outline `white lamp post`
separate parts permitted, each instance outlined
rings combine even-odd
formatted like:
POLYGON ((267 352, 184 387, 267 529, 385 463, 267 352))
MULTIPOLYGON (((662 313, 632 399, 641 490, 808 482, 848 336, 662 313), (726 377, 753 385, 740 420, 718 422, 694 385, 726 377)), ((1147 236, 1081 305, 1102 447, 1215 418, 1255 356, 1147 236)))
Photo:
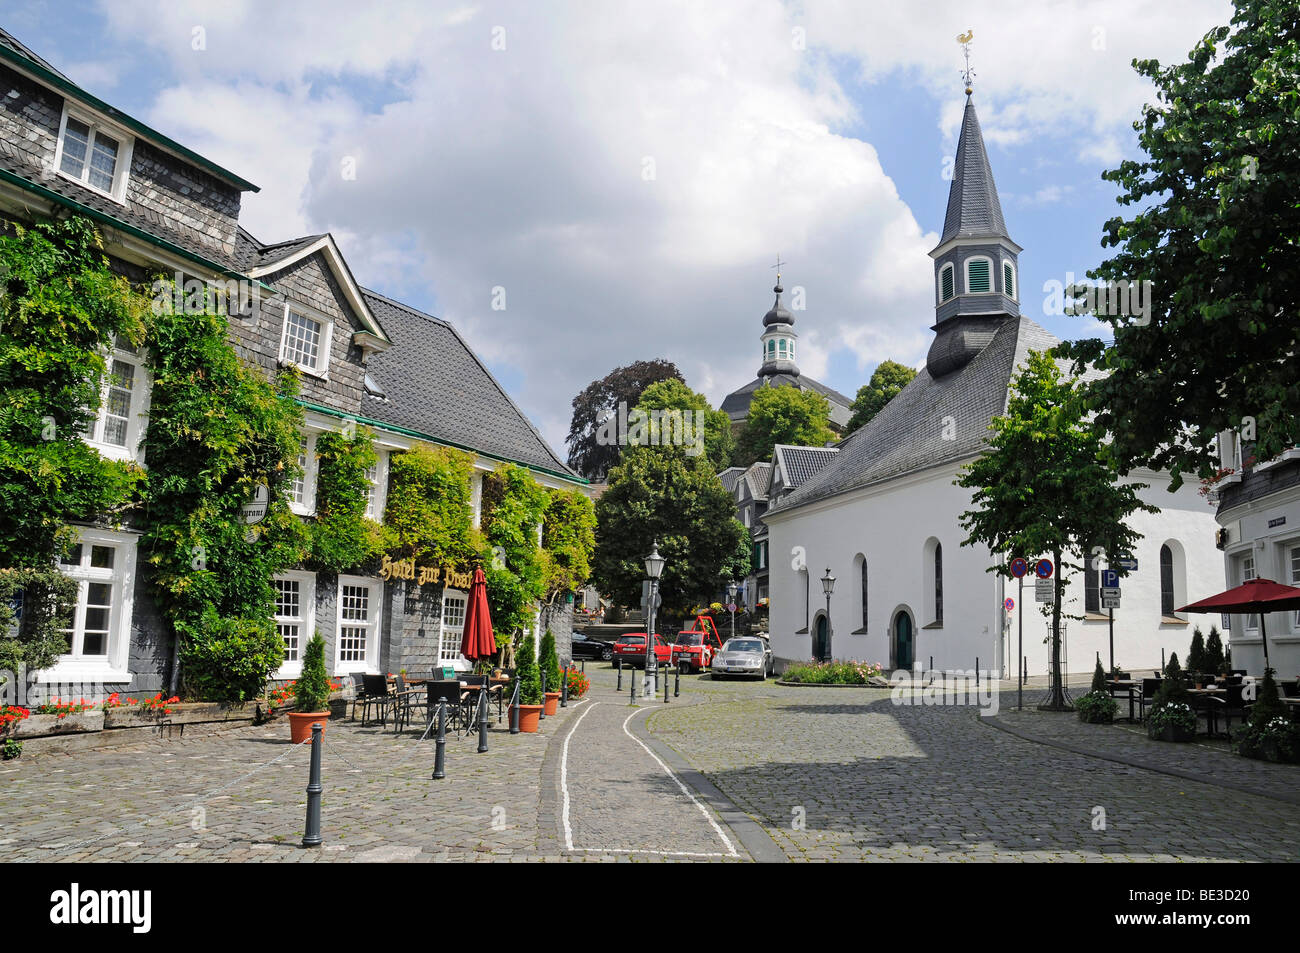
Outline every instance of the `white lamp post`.
POLYGON ((833 660, 832 640, 833 636, 831 623, 830 602, 836 579, 831 573, 828 566, 825 573, 821 580, 826 599, 826 618, 827 626, 826 661, 833 660))

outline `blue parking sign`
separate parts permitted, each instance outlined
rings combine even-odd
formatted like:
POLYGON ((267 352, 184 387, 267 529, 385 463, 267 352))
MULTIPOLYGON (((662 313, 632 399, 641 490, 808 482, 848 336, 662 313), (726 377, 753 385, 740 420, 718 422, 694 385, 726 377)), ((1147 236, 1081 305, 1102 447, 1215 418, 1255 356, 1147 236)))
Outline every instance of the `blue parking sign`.
POLYGON ((1101 587, 1106 588, 1119 587, 1119 571, 1112 569, 1101 570, 1101 587))

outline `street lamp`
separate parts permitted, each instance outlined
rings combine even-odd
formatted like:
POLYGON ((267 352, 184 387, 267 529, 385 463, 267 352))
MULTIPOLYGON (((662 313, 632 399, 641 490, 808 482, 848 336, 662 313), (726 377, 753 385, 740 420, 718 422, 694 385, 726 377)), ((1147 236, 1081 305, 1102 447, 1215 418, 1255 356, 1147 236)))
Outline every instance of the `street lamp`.
POLYGON ((735 627, 734 623, 735 613, 735 600, 739 587, 737 582, 733 581, 727 585, 728 605, 731 615, 731 637, 735 639, 735 627))
POLYGON ((826 599, 826 620, 827 626, 826 661, 833 660, 832 641, 832 630, 830 608, 830 601, 836 580, 828 566, 825 573, 821 580, 826 599))
POLYGON ((667 560, 658 553, 657 539, 653 542, 651 553, 644 557, 646 573, 650 583, 650 589, 648 607, 648 622, 646 640, 645 679, 645 694, 649 696, 655 693, 654 680, 657 668, 657 660, 654 652, 655 620, 659 581, 667 560))

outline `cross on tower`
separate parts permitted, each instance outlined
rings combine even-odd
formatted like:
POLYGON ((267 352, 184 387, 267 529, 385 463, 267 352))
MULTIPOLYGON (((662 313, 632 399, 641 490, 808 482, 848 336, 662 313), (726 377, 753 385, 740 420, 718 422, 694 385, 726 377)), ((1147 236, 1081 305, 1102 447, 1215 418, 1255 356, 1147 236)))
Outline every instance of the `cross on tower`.
POLYGON ((775 265, 773 266, 777 271, 777 283, 780 284, 780 266, 789 262, 783 262, 780 258, 779 253, 778 253, 775 265))

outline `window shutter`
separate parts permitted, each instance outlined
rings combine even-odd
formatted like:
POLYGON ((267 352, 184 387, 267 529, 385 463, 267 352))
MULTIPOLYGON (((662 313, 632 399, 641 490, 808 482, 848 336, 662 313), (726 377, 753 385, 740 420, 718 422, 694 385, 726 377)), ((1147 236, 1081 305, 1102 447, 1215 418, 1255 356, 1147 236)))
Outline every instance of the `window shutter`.
POLYGON ((952 298, 954 293, 954 270, 951 265, 947 265, 941 271, 941 295, 942 301, 946 301, 952 298))
POLYGON ((1009 297, 1015 298, 1014 278, 1013 269, 1010 263, 1004 262, 1004 293, 1009 297))
POLYGON ((980 259, 969 262, 968 267, 968 293, 987 293, 990 289, 990 276, 989 261, 980 259))

